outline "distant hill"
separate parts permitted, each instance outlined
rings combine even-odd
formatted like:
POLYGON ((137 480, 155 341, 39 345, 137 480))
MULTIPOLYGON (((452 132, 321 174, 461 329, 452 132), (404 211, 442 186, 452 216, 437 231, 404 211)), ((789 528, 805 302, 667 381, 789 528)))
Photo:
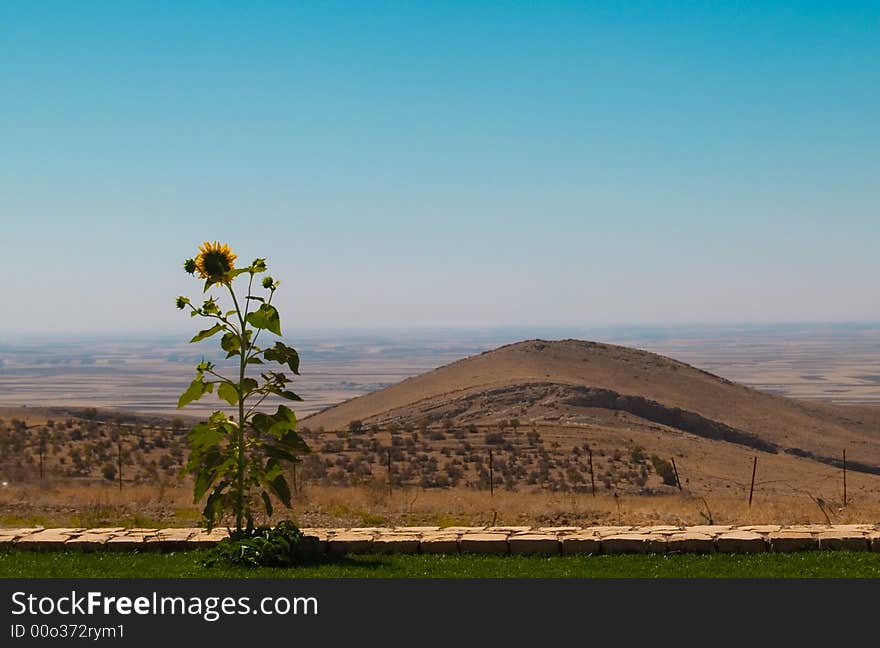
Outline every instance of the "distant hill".
POLYGON ((531 340, 500 347, 453 363, 370 394, 333 406, 304 420, 309 429, 344 430, 353 419, 368 425, 440 425, 446 418, 458 425, 493 425, 516 419, 519 425, 570 428, 593 426, 605 430, 661 429, 680 436, 696 437, 720 444, 715 451, 734 446, 767 453, 800 457, 836 466, 843 449, 847 449, 852 469, 880 475, 880 408, 807 403, 751 389, 664 356, 626 347, 576 340, 549 341, 531 340))

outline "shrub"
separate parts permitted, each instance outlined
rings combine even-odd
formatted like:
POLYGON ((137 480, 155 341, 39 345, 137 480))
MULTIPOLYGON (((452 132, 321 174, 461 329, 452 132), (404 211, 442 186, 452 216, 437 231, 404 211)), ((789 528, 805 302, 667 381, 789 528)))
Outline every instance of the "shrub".
POLYGON ((676 484, 675 472, 671 463, 654 454, 651 459, 655 472, 661 477, 663 484, 673 486, 677 485, 676 484))
POLYGON ((115 465, 111 463, 106 463, 102 468, 102 475, 104 479, 112 482, 116 478, 117 470, 115 465))
POLYGON ((268 526, 258 527, 251 530, 234 531, 229 538, 222 540, 212 552, 207 562, 209 566, 221 561, 232 565, 250 567, 285 567, 302 563, 307 555, 303 534, 292 522, 285 520, 280 522, 273 528, 268 526))

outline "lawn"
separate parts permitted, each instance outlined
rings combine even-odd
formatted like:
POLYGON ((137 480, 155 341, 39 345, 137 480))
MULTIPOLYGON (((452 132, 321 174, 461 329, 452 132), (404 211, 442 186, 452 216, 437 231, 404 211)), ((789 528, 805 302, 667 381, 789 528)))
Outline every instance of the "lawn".
POLYGON ((36 552, 8 550, 0 553, 0 577, 157 577, 174 578, 197 577, 362 578, 420 578, 425 577, 478 578, 658 578, 852 577, 867 578, 880 577, 880 554, 865 552, 808 552, 785 554, 729 555, 725 554, 652 556, 638 555, 613 555, 566 557, 458 556, 400 555, 391 556, 361 555, 293 568, 276 569, 260 568, 204 567, 205 552, 193 551, 174 553, 126 553, 36 552))

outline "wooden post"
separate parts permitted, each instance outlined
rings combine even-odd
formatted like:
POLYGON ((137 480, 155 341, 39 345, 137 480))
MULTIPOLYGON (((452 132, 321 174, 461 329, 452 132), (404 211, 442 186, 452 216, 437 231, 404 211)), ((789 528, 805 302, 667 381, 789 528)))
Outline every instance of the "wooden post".
POLYGON ((118 462, 119 488, 121 494, 123 485, 123 479, 122 444, 121 435, 117 438, 118 458, 118 462))
POLYGON ((493 453, 491 447, 489 450, 489 475, 490 495, 494 496, 494 481, 493 458, 493 453))
POLYGON ((387 462, 388 478, 389 496, 391 496, 393 487, 392 482, 392 456, 391 449, 387 449, 387 462))
POLYGON ((44 466, 45 444, 45 438, 44 433, 41 432, 40 436, 39 447, 39 466, 40 484, 42 488, 44 481, 44 466))
POLYGON ((754 487, 755 482, 757 459, 755 455, 753 463, 753 470, 751 480, 751 484, 750 488, 748 505, 750 509, 752 504, 754 487))
POLYGON ((671 460, 672 465, 677 486, 680 492, 682 489, 681 483, 679 477, 679 476, 675 462, 674 457, 672 457, 671 460))
POLYGON ((843 506, 846 507, 847 505, 847 492, 846 469, 846 451, 844 448, 843 453, 843 506))
POLYGON ((592 451, 590 447, 588 447, 589 464, 590 472, 591 484, 591 488, 592 496, 595 497, 596 493, 595 478, 593 464, 593 458, 592 451))

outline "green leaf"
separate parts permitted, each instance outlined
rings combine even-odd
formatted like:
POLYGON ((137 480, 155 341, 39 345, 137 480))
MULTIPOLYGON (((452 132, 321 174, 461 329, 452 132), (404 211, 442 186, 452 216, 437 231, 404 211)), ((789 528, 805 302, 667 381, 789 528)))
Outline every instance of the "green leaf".
POLYGON ((252 300, 253 300, 261 302, 265 302, 264 298, 258 296, 248 295, 245 299, 252 300))
POLYGON ((265 350, 264 355, 265 359, 269 361, 274 361, 280 364, 287 364, 294 374, 299 375, 299 366, 300 360, 296 350, 280 342, 276 342, 274 347, 265 350))
POLYGON ((207 529, 210 531, 222 515, 223 505, 227 495, 226 490, 229 482, 222 480, 214 489, 208 498, 204 509, 203 514, 207 523, 207 529))
POLYGON ((245 377, 242 383, 243 390, 246 395, 254 391, 258 387, 258 383, 255 379, 245 377))
POLYGON ((247 364, 264 364, 262 360, 255 356, 253 357, 252 357, 247 360, 247 364))
POLYGON ((200 423, 193 427, 188 436, 190 445, 192 451, 198 453, 204 452, 220 445, 223 438, 223 432, 217 427, 208 423, 200 423))
POLYGON ((227 382, 219 383, 218 390, 218 396, 227 402, 231 406, 235 406, 239 401, 239 393, 235 386, 227 382))
POLYGON ((279 475, 269 483, 270 490, 277 496, 286 507, 290 508, 291 504, 291 493, 287 481, 283 475, 279 475))
POLYGON ((276 308, 268 304, 262 304, 258 310, 248 314, 246 321, 257 329, 266 329, 279 336, 281 335, 280 321, 280 317, 276 308))
POLYGON ((180 396, 177 407, 181 408, 189 403, 199 399, 204 394, 208 387, 213 387, 206 384, 201 379, 197 379, 192 381, 192 382, 185 392, 180 396))
POLYGON ((213 453, 207 462, 203 462, 196 476, 194 488, 194 502, 199 501, 210 488, 215 480, 216 473, 212 468, 212 464, 218 464, 222 459, 218 453, 213 453))
POLYGON ((225 351, 227 351, 227 358, 237 355, 240 351, 241 345, 240 337, 233 332, 230 331, 223 335, 221 339, 221 348, 225 351))
POLYGON ((222 324, 217 324, 208 329, 200 331, 199 333, 190 340, 190 343, 198 342, 212 336, 225 328, 222 324))
POLYGON ((296 455, 291 452, 291 451, 284 448, 273 445, 264 445, 264 451, 266 455, 277 460, 285 460, 290 462, 294 462, 298 461, 296 455))
POLYGON ((261 494, 266 511, 267 515, 270 517, 272 516, 273 510, 271 502, 269 495, 266 491, 262 491, 261 494))

